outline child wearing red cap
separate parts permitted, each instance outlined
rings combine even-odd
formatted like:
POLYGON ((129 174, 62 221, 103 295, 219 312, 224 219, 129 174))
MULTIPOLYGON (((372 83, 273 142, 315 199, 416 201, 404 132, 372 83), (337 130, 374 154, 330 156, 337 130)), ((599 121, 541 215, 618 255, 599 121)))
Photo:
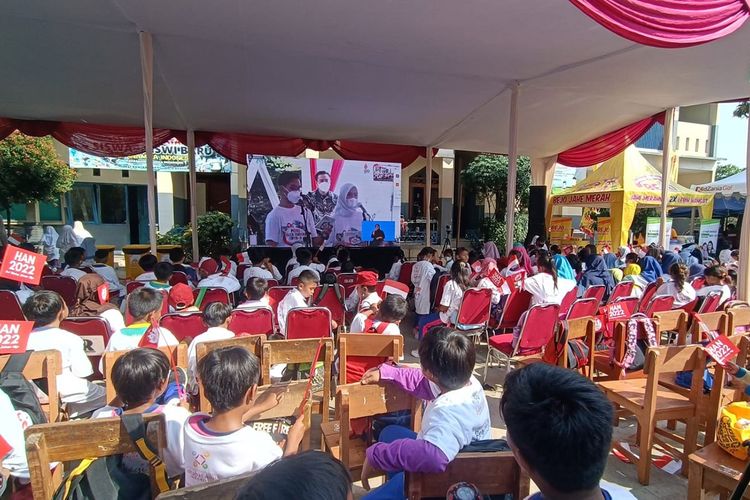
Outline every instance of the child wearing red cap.
POLYGON ((348 311, 359 313, 365 311, 375 312, 382 299, 376 292, 378 277, 377 273, 370 271, 362 271, 357 274, 356 286, 354 290, 345 301, 345 306, 348 311))
POLYGON ((200 310, 194 306, 194 297, 192 288, 188 285, 183 283, 178 283, 169 290, 168 299, 170 311, 183 313, 192 312, 199 312, 200 310))

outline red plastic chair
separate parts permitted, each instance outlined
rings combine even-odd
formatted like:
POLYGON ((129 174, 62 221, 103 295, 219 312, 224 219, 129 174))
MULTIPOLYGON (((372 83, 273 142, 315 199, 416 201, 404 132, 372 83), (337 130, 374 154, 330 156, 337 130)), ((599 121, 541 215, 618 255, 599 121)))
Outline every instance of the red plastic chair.
POLYGON ((184 272, 180 271, 174 271, 169 281, 169 286, 173 286, 179 283, 189 285, 189 281, 187 276, 184 272))
POLYGON ((249 264, 239 264, 237 268, 236 275, 236 277, 240 283, 244 284, 245 282, 245 271, 253 266, 249 264))
POLYGON ((279 282, 277 280, 273 279, 269 279, 268 278, 267 283, 268 288, 274 287, 278 287, 279 286, 279 282))
POLYGON ((506 330, 513 329, 518 323, 521 316, 529 307, 532 297, 530 293, 523 291, 513 291, 508 297, 502 311, 502 314, 497 327, 498 330, 506 330))
POLYGON ((17 297, 13 291, 9 290, 0 290, 0 320, 7 321, 25 321, 26 319, 24 314, 23 314, 21 305, 17 297))
POLYGON ((75 334, 83 339, 85 352, 90 359, 92 366, 94 370, 96 379, 100 380, 103 376, 98 369, 100 360, 110 339, 112 332, 107 321, 100 317, 69 317, 61 322, 60 328, 75 334))
POLYGON ((608 305, 623 297, 627 297, 631 296, 634 285, 633 281, 622 281, 616 284, 611 293, 608 300, 608 305))
MULTIPOLYGON (((662 312, 669 311, 673 308, 674 302, 674 297, 667 295, 660 295, 653 297, 646 307, 643 312, 648 318, 652 318, 654 313, 658 312, 662 312)), ((641 306, 643 303, 641 301, 641 306)))
POLYGON ((468 335, 480 335, 489 331, 489 324, 491 309, 492 290, 485 288, 470 288, 465 291, 461 300, 458 311, 455 328, 468 335))
POLYGON ((322 299, 319 298, 323 288, 323 286, 316 287, 312 299, 312 305, 316 307, 325 307, 330 311, 332 319, 340 326, 344 324, 346 311, 344 305, 338 298, 334 287, 339 287, 339 295, 343 298, 344 290, 341 285, 329 285, 328 289, 322 299))
POLYGON ((411 286, 411 276, 412 270, 416 262, 403 262, 399 274, 398 281, 407 285, 407 286, 411 286))
POLYGON ((605 285, 592 285, 587 287, 582 298, 586 299, 593 298, 597 300, 597 305, 603 301, 604 296, 606 292, 606 288, 605 285))
POLYGON ((451 278, 450 274, 444 274, 439 277, 436 289, 436 292, 432 306, 433 308, 437 307, 440 303, 443 294, 444 288, 447 283, 451 278))
POLYGON ((164 315, 160 318, 159 325, 170 331, 178 341, 182 341, 186 337, 194 338, 199 335, 205 332, 208 328, 203 321, 203 314, 200 312, 192 312, 188 313, 169 313, 164 315))
POLYGON ((300 280, 299 277, 295 277, 291 279, 290 286, 295 287, 299 284, 300 280))
POLYGON ((321 338, 327 338, 332 336, 331 325, 331 315, 329 310, 323 307, 305 307, 303 308, 292 308, 287 315, 285 336, 287 340, 298 339, 321 338))
MULTIPOLYGON (((198 306, 201 311, 205 311, 205 309, 210 303, 219 302, 225 304, 231 304, 232 302, 228 292, 222 288, 208 288, 200 305, 198 306)), ((193 291, 194 300, 197 299, 202 288, 198 288, 193 291)))
POLYGON ((578 288, 575 287, 569 291, 563 298, 560 305, 560 310, 561 320, 567 314, 569 310, 572 305, 577 299, 578 288))
POLYGON ((565 317, 566 321, 588 317, 595 317, 597 314, 599 306, 599 301, 594 297, 587 298, 582 298, 575 301, 571 306, 565 317))
POLYGON ((644 312, 646 307, 650 304, 651 300, 656 294, 656 292, 661 284, 663 284, 663 280, 657 279, 656 281, 648 284, 644 290, 640 300, 639 310, 636 312, 644 312))
POLYGON ((357 279, 357 273, 342 273, 337 276, 337 284, 341 285, 344 289, 344 299, 348 298, 355 288, 357 279))
MULTIPOLYGON (((269 305, 272 310, 274 319, 278 317, 278 305, 290 291, 294 289, 294 287, 288 286, 277 286, 269 288, 268 293, 269 305)), ((278 325, 277 321, 275 324, 278 325)))
POLYGON ((271 309, 261 307, 256 309, 237 309, 233 311, 228 329, 237 335, 248 334, 262 334, 269 335, 273 334, 274 328, 274 321, 271 309))
POLYGON ((560 307, 556 304, 540 304, 531 307, 521 325, 520 336, 516 348, 512 347, 513 333, 491 336, 488 340, 488 349, 487 362, 485 363, 484 380, 486 380, 487 369, 493 356, 506 359, 506 369, 510 369, 510 362, 516 355, 531 355, 540 353, 553 337, 557 327, 560 307))
POLYGON ((700 314, 709 313, 718 311, 721 304, 722 292, 718 290, 707 293, 704 298, 697 312, 700 314))
POLYGON ((126 290, 128 294, 145 285, 145 283, 138 281, 131 281, 126 283, 126 290))
POLYGON ((77 282, 74 278, 67 276, 48 275, 42 278, 41 283, 42 288, 46 290, 54 291, 61 295, 67 306, 71 308, 75 305, 77 282))
POLYGON ((689 281, 692 287, 696 290, 697 290, 705 286, 705 278, 702 276, 697 276, 695 277, 694 277, 689 281))

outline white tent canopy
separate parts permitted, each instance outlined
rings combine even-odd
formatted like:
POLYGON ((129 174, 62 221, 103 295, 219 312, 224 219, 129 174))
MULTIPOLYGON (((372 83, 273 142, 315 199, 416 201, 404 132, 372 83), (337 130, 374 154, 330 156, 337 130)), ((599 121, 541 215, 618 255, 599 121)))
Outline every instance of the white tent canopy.
POLYGON ((536 157, 549 156, 672 106, 726 100, 750 95, 750 23, 724 39, 691 48, 671 50, 645 47, 614 35, 567 2, 556 0, 529 0, 438 2, 423 0, 396 3, 337 0, 263 2, 184 0, 67 0, 63 3, 40 0, 12 0, 4 2, 0 25, 0 117, 143 126, 143 106, 138 31, 153 34, 154 62, 153 127, 228 132, 232 131, 320 139, 342 139, 497 152, 508 152, 510 88, 515 80, 520 82, 518 109, 518 152, 536 157))
POLYGON ((731 196, 734 194, 747 195, 747 180, 746 173, 744 170, 733 175, 720 180, 709 183, 697 185, 693 185, 692 188, 699 192, 720 194, 726 196, 731 196))

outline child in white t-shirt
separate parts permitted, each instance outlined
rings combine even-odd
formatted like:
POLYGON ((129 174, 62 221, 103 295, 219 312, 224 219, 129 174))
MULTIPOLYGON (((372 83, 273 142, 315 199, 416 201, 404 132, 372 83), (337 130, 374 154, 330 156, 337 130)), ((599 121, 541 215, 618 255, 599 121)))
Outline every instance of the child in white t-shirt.
POLYGON ((377 273, 370 271, 357 272, 356 287, 345 301, 345 307, 347 311, 352 311, 358 313, 370 310, 371 314, 375 312, 382 299, 377 293, 377 287, 378 277, 377 273))
MULTIPOLYGON (((463 296, 464 292, 469 286, 469 280, 471 271, 469 265, 462 261, 455 261, 451 267, 450 272, 451 279, 445 285, 437 308, 439 316, 437 320, 432 321, 424 325, 421 332, 422 337, 431 329, 437 326, 446 325, 451 325, 456 323, 458 312, 463 296)), ((411 354, 417 358, 416 350, 411 354)))
POLYGON ((34 328, 29 336, 27 350, 37 351, 44 350, 56 350, 61 353, 62 363, 62 372, 57 378, 57 385, 61 400, 65 403, 69 414, 72 417, 93 411, 105 405, 105 390, 103 386, 96 385, 85 379, 93 373, 91 363, 85 351, 83 338, 60 328, 60 324, 68 315, 68 309, 61 297, 56 292, 43 290, 34 293, 23 306, 23 312, 27 319, 34 322, 34 328))
POLYGON ((686 265, 679 263, 674 263, 669 269, 670 280, 661 285, 657 290, 656 295, 665 295, 674 297, 673 309, 680 308, 688 304, 696 299, 696 293, 691 284, 687 282, 689 272, 686 265))
POLYGON ((71 277, 77 281, 87 273, 79 268, 83 263, 85 258, 83 249, 79 247, 74 247, 67 251, 64 256, 64 260, 66 265, 65 269, 59 274, 62 276, 71 277))
POLYGON ((290 430, 283 450, 268 433, 257 431, 244 423, 277 405, 283 396, 284 388, 270 389, 258 396, 257 389, 260 370, 258 358, 242 347, 228 347, 211 351, 198 362, 198 370, 204 394, 212 406, 212 414, 197 413, 191 416, 184 427, 184 447, 185 487, 223 479, 258 470, 281 457, 296 454, 305 430, 303 418, 298 418, 290 430))
MULTIPOLYGON (((184 440, 183 427, 190 414, 185 408, 175 404, 159 405, 155 401, 166 391, 171 373, 169 358, 159 350, 150 348, 137 348, 125 354, 116 360, 112 368, 111 377, 118 398, 123 407, 107 406, 95 412, 91 418, 110 418, 130 414, 164 414, 166 431, 166 453, 163 458, 169 478, 179 476, 183 473, 183 444, 184 440)), ((123 463, 127 470, 149 474, 149 464, 138 453, 130 453, 123 456, 123 463)))
POLYGON ((277 310, 277 320, 281 335, 286 337, 286 321, 289 311, 294 308, 301 307, 309 307, 308 300, 313 296, 314 292, 320 281, 317 275, 313 271, 305 270, 299 276, 299 281, 296 287, 288 292, 278 305, 277 310))
POLYGON ((129 350, 138 347, 160 347, 177 345, 178 341, 168 329, 157 326, 162 312, 162 303, 165 295, 161 292, 150 288, 141 287, 129 294, 127 300, 128 311, 133 319, 131 323, 111 336, 105 351, 129 350))
POLYGON ((248 280, 244 292, 245 296, 247 300, 239 305, 236 309, 250 310, 260 308, 266 308, 270 309, 268 294, 268 283, 266 279, 256 277, 248 280))
POLYGON ((203 322, 208 328, 206 331, 196 336, 192 341, 188 349, 188 363, 189 385, 190 392, 193 394, 198 394, 198 387, 196 382, 197 368, 197 345, 200 343, 235 338, 234 332, 228 330, 231 315, 233 310, 231 305, 215 302, 208 305, 203 314, 203 322))
POLYGON ((481 383, 472 374, 475 363, 475 351, 473 342, 462 333, 446 327, 433 330, 420 341, 419 352, 421 368, 407 368, 384 364, 365 373, 361 384, 375 384, 385 381, 392 383, 414 396, 427 401, 419 435, 402 426, 390 425, 381 430, 378 442, 367 449, 362 471, 363 487, 370 489, 366 479, 373 469, 393 474, 386 484, 371 494, 375 498, 404 498, 404 472, 442 473, 462 448, 475 441, 490 438, 490 413, 481 383))
POLYGON ((95 251, 94 261, 96 262, 90 267, 107 282, 109 289, 111 293, 119 292, 121 298, 125 296, 126 292, 126 287, 121 284, 114 268, 108 265, 107 263, 109 255, 109 250, 102 249, 95 251))

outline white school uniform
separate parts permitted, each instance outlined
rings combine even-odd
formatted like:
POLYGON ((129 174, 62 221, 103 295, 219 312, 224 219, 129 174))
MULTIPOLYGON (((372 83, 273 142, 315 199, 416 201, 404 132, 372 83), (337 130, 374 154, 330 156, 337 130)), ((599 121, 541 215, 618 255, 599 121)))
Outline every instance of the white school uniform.
POLYGON ((275 273, 261 267, 253 267, 246 269, 244 274, 245 280, 245 285, 253 278, 260 278, 268 280, 274 279, 278 281, 281 279, 281 276, 277 269, 273 267, 275 273))
MULTIPOLYGON (((350 333, 365 333, 366 322, 368 317, 361 313, 357 313, 354 317, 350 327, 350 333)), ((399 326, 394 323, 388 323, 386 327, 382 333, 389 335, 399 335, 401 334, 399 326)), ((377 326, 381 322, 377 320, 373 320, 373 326, 377 326)))
POLYGON ((423 260, 418 262, 413 266, 411 276, 411 281, 414 286, 414 301, 416 314, 424 315, 429 313, 431 308, 430 297, 430 286, 431 280, 436 271, 433 264, 428 261, 423 260))
POLYGON ((238 291, 241 287, 240 283, 234 276, 228 275, 225 276, 220 273, 210 275, 200 281, 197 286, 199 288, 220 288, 225 290, 230 294, 238 291))
POLYGON ((682 290, 678 290, 676 284, 671 280, 661 285, 657 290, 656 295, 666 295, 674 297, 673 308, 681 308, 696 299, 696 291, 689 283, 685 282, 683 286, 682 290))
POLYGON ((196 336, 189 345, 188 352, 188 370, 191 393, 197 394, 197 385, 196 381, 197 367, 197 345, 200 343, 213 341, 230 339, 235 337, 234 332, 222 327, 209 327, 206 331, 196 336))
POLYGON ((60 276, 64 276, 71 277, 77 281, 88 273, 76 268, 68 267, 60 273, 60 276))
MULTIPOLYGON (((142 334, 133 334, 127 331, 130 329, 127 327, 114 332, 109 341, 106 350, 107 352, 125 350, 131 350, 137 348, 142 338, 142 334)), ((163 327, 158 327, 158 347, 171 346, 175 346, 179 343, 172 333, 167 329, 163 327)))
POLYGON ((539 273, 524 280, 524 290, 532 294, 530 306, 546 303, 560 304, 567 293, 577 286, 575 281, 558 277, 556 288, 551 274, 544 273, 539 273))
POLYGON ((504 284, 502 293, 490 279, 485 277, 480 280, 477 285, 477 288, 482 289, 490 289, 492 292, 491 302, 493 305, 499 303, 502 295, 506 295, 511 293, 510 287, 506 284, 504 284))
POLYGON ((393 263, 391 268, 387 275, 387 278, 396 281, 398 280, 400 276, 401 268, 403 264, 401 261, 398 261, 393 263))
POLYGON ((98 315, 107 322, 110 328, 110 332, 115 332, 120 330, 125 327, 124 319, 122 313, 117 309, 107 309, 98 315))
POLYGON ((382 298, 375 292, 369 293, 361 302, 359 299, 359 294, 356 287, 349 296, 345 300, 345 309, 348 311, 359 311, 369 309, 372 305, 376 305, 382 303, 382 298))
POLYGON ((184 449, 185 487, 232 477, 261 469, 282 456, 282 450, 268 433, 257 431, 248 426, 229 433, 216 433, 207 428, 205 422, 211 418, 207 415, 198 413, 191 416, 184 426, 184 449))
POLYGON ((439 312, 440 320, 445 324, 455 323, 464 292, 454 280, 450 280, 445 284, 440 302, 440 305, 449 308, 446 312, 439 312))
POLYGON ((134 281, 139 281, 145 283, 147 283, 151 281, 155 281, 156 279, 154 272, 144 272, 136 277, 134 281))
POLYGON ((7 395, 0 389, 0 435, 8 444, 12 448, 10 452, 6 457, 2 458, 2 466, 9 470, 12 476, 27 479, 29 478, 29 474, 25 448, 24 429, 32 424, 28 415, 23 412, 16 411, 7 395))
POLYGON ((68 405, 71 414, 85 413, 102 407, 105 403, 105 388, 90 382, 85 378, 93 373, 92 365, 85 351, 83 339, 72 333, 57 327, 44 327, 35 329, 31 332, 26 349, 33 351, 54 350, 61 352, 62 366, 61 374, 57 376, 57 385, 61 400, 68 405))
POLYGON ((287 284, 291 284, 293 279, 298 277, 303 271, 308 270, 312 271, 317 276, 319 280, 320 278, 319 272, 315 268, 311 267, 313 265, 299 265, 290 271, 287 277, 287 284))
MULTIPOLYGON (((184 470, 183 458, 184 454, 184 435, 183 428, 190 415, 188 410, 178 405, 154 405, 142 414, 151 415, 163 414, 165 419, 166 437, 166 447, 165 454, 161 457, 165 465, 169 478, 181 475, 184 470)), ((149 474, 149 464, 137 453, 123 454, 123 465, 127 471, 149 474)), ((106 406, 94 412, 91 419, 120 417, 123 413, 121 408, 106 406)))
POLYGON ((126 293, 126 288, 121 284, 114 268, 105 264, 92 264, 92 269, 107 282, 110 292, 119 292, 123 298, 126 293))
POLYGON ((695 291, 697 297, 704 297, 711 292, 716 291, 721 291, 720 305, 729 300, 731 296, 731 292, 730 288, 726 285, 706 285, 695 291))
POLYGON ((430 381, 430 386, 437 398, 428 402, 423 415, 422 426, 417 438, 427 441, 439 448, 451 462, 456 456, 460 449, 474 441, 490 439, 490 416, 486 398, 481 383, 472 375, 469 384, 459 389, 440 394, 437 387, 430 381))
POLYGON ((268 296, 266 296, 262 299, 258 300, 248 300, 242 303, 236 307, 236 309, 247 310, 253 310, 261 308, 269 309, 270 310, 271 308, 268 302, 268 296))
POLYGON ((308 307, 307 301, 299 290, 295 288, 287 293, 287 294, 278 305, 277 310, 277 320, 281 334, 286 336, 285 326, 288 313, 292 308, 299 307, 308 307))

